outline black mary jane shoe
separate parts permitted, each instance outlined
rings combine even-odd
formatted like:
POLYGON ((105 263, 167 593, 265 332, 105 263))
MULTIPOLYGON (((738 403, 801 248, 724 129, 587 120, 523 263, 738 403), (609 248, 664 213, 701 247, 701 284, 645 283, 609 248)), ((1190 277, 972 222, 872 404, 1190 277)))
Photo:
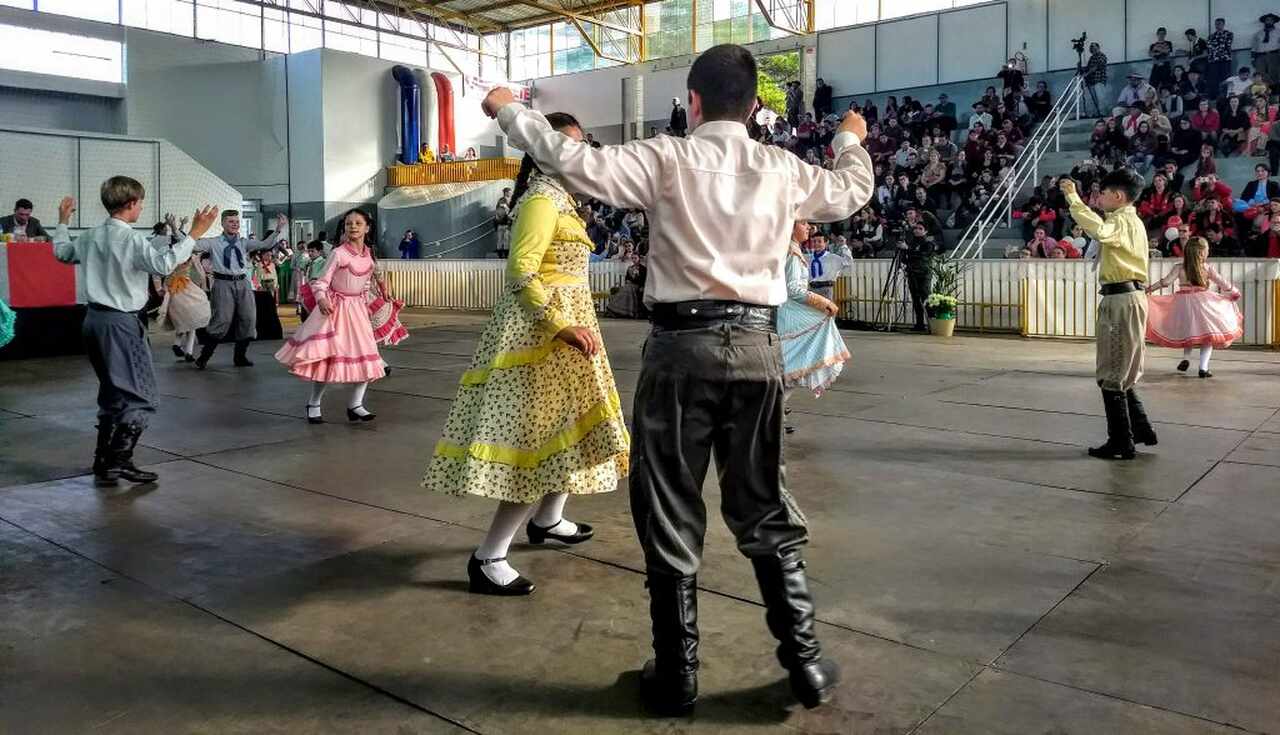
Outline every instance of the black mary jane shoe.
POLYGON ((321 413, 321 406, 308 404, 306 406, 306 417, 309 424, 321 424, 325 423, 321 413), (312 409, 315 409, 316 413, 313 417, 311 414, 312 409))
POLYGON ((506 585, 499 585, 487 576, 483 570, 485 565, 506 560, 506 557, 483 560, 477 559, 473 554, 468 561, 469 593, 499 596, 526 596, 532 594, 536 587, 531 581, 521 575, 506 585))
POLYGON ((1185 360, 1180 361, 1176 367, 1177 371, 1182 372, 1187 372, 1190 365, 1189 360, 1185 360))
MULTIPOLYGON (((376 414, 371 412, 367 412, 363 414, 356 413, 356 410, 349 408, 347 411, 347 416, 349 421, 354 422, 360 421, 367 422, 372 421, 376 418, 376 414)), ((364 408, 360 406, 356 408, 364 408)))
POLYGON ((531 520, 527 523, 526 531, 528 535, 528 539, 531 544, 541 544, 548 540, 557 541, 564 544, 571 545, 582 543, 591 539, 594 535, 594 530, 590 525, 583 523, 577 523, 577 532, 570 535, 555 534, 550 532, 550 528, 554 528, 554 525, 547 528, 540 527, 531 520))
POLYGON ((1208 378, 1212 378, 1213 374, 1209 371, 1205 370, 1199 370, 1198 373, 1199 378, 1203 379, 1208 378))
POLYGON ((180 359, 185 356, 185 352, 181 347, 177 345, 173 345, 172 350, 175 356, 180 359))

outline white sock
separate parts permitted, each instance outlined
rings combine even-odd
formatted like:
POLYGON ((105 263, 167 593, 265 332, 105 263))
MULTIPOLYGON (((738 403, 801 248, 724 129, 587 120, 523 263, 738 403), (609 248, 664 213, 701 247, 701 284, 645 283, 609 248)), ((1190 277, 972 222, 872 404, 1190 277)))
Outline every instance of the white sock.
POLYGON ((364 397, 369 384, 367 381, 363 383, 355 384, 349 401, 348 408, 354 411, 359 415, 367 415, 369 412, 363 408, 364 397))
MULTIPOLYGON (((531 505, 502 501, 497 508, 486 537, 475 551, 475 557, 480 560, 506 558, 510 544, 528 516, 531 509, 531 505)), ((508 584, 520 575, 505 561, 482 565, 482 570, 490 580, 500 585, 508 584)))
POLYGON ((317 407, 321 405, 322 399, 327 387, 327 383, 319 382, 313 382, 311 386, 311 393, 308 401, 308 405, 317 407))
POLYGON ((533 521, 537 526, 557 535, 571 535, 577 533, 578 529, 577 525, 563 518, 563 510, 568 500, 568 493, 558 493, 546 496, 539 504, 533 521))
POLYGON ((1200 349, 1200 355, 1199 370, 1208 372, 1209 364, 1213 351, 1213 347, 1210 345, 1203 345, 1200 349))
POLYGON ((184 352, 187 354, 193 354, 195 350, 197 334, 194 330, 186 333, 184 348, 184 352))
POLYGON ((187 333, 183 332, 175 332, 174 339, 174 346, 181 348, 185 345, 187 333))

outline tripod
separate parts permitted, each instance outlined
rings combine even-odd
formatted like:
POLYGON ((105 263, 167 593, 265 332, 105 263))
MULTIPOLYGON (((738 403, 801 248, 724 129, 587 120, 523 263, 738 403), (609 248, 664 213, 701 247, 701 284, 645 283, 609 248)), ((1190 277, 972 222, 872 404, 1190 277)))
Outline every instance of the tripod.
POLYGON ((896 250, 881 290, 872 325, 872 330, 888 332, 893 331, 895 324, 905 323, 907 314, 907 300, 910 296, 905 293, 906 279, 904 275, 905 265, 901 250, 896 250))
MULTIPOLYGON (((1087 92, 1093 104, 1096 116, 1102 117, 1102 113, 1096 91, 1092 85, 1088 84, 1086 80, 1082 79, 1082 85, 1087 92)), ((1077 51, 1078 56, 1077 67, 1077 77, 1085 77, 1085 68, 1083 62, 1083 51, 1077 51)))

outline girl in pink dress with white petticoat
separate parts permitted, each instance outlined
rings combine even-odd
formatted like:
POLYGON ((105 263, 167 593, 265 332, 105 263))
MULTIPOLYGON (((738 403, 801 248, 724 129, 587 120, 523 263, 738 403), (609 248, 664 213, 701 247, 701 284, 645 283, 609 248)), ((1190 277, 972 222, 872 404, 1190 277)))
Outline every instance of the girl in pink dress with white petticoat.
POLYGON ((1210 247, 1204 238, 1196 237, 1190 239, 1185 249, 1183 264, 1146 289, 1148 293, 1159 290, 1178 280, 1180 289, 1173 294, 1148 297, 1149 309, 1146 334, 1147 341, 1164 347, 1183 348, 1183 359, 1176 368, 1181 373, 1189 369, 1192 347, 1200 346, 1199 378, 1213 377, 1208 365, 1214 348, 1226 348, 1243 335, 1243 316, 1235 302, 1240 298, 1240 292, 1206 263, 1210 247), (1207 289, 1210 281, 1219 288, 1218 294, 1207 289))
POLYGON ((294 374, 314 384, 305 410, 309 423, 322 423, 321 402, 324 393, 330 383, 349 383, 354 385, 347 412, 349 421, 372 421, 376 416, 364 408, 363 401, 369 382, 384 377, 385 373, 366 302, 366 296, 375 265, 367 243, 374 230, 372 217, 360 209, 352 209, 342 217, 344 242, 331 253, 322 276, 311 283, 318 307, 274 356, 294 374))

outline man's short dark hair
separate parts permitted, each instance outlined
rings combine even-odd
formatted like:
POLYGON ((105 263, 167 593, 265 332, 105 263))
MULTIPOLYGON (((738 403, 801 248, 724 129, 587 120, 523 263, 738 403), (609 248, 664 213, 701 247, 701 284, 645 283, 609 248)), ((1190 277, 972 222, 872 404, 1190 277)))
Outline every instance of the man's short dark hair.
POLYGON ((1268 175, 1271 171, 1270 166, 1265 163, 1260 163, 1255 166, 1255 170, 1260 168, 1268 172, 1268 175))
POLYGON ((721 44, 713 47, 702 53, 694 62, 687 77, 687 86, 690 91, 698 93, 701 99, 703 119, 709 121, 722 120, 745 121, 752 112, 756 103, 758 71, 756 61, 750 52, 741 46, 730 44, 721 44))
POLYGON ((241 214, 238 210, 232 209, 226 209, 221 212, 220 216, 220 220, 223 220, 229 217, 237 217, 241 214))
POLYGON ((18 209, 34 209, 33 203, 29 199, 23 198, 19 198, 15 203, 14 207, 15 211, 18 209))
POLYGON ((1102 179, 1101 186, 1102 190, 1113 190, 1124 194, 1129 202, 1135 202, 1145 187, 1145 181, 1141 175, 1131 168, 1123 167, 1109 173, 1102 179))

